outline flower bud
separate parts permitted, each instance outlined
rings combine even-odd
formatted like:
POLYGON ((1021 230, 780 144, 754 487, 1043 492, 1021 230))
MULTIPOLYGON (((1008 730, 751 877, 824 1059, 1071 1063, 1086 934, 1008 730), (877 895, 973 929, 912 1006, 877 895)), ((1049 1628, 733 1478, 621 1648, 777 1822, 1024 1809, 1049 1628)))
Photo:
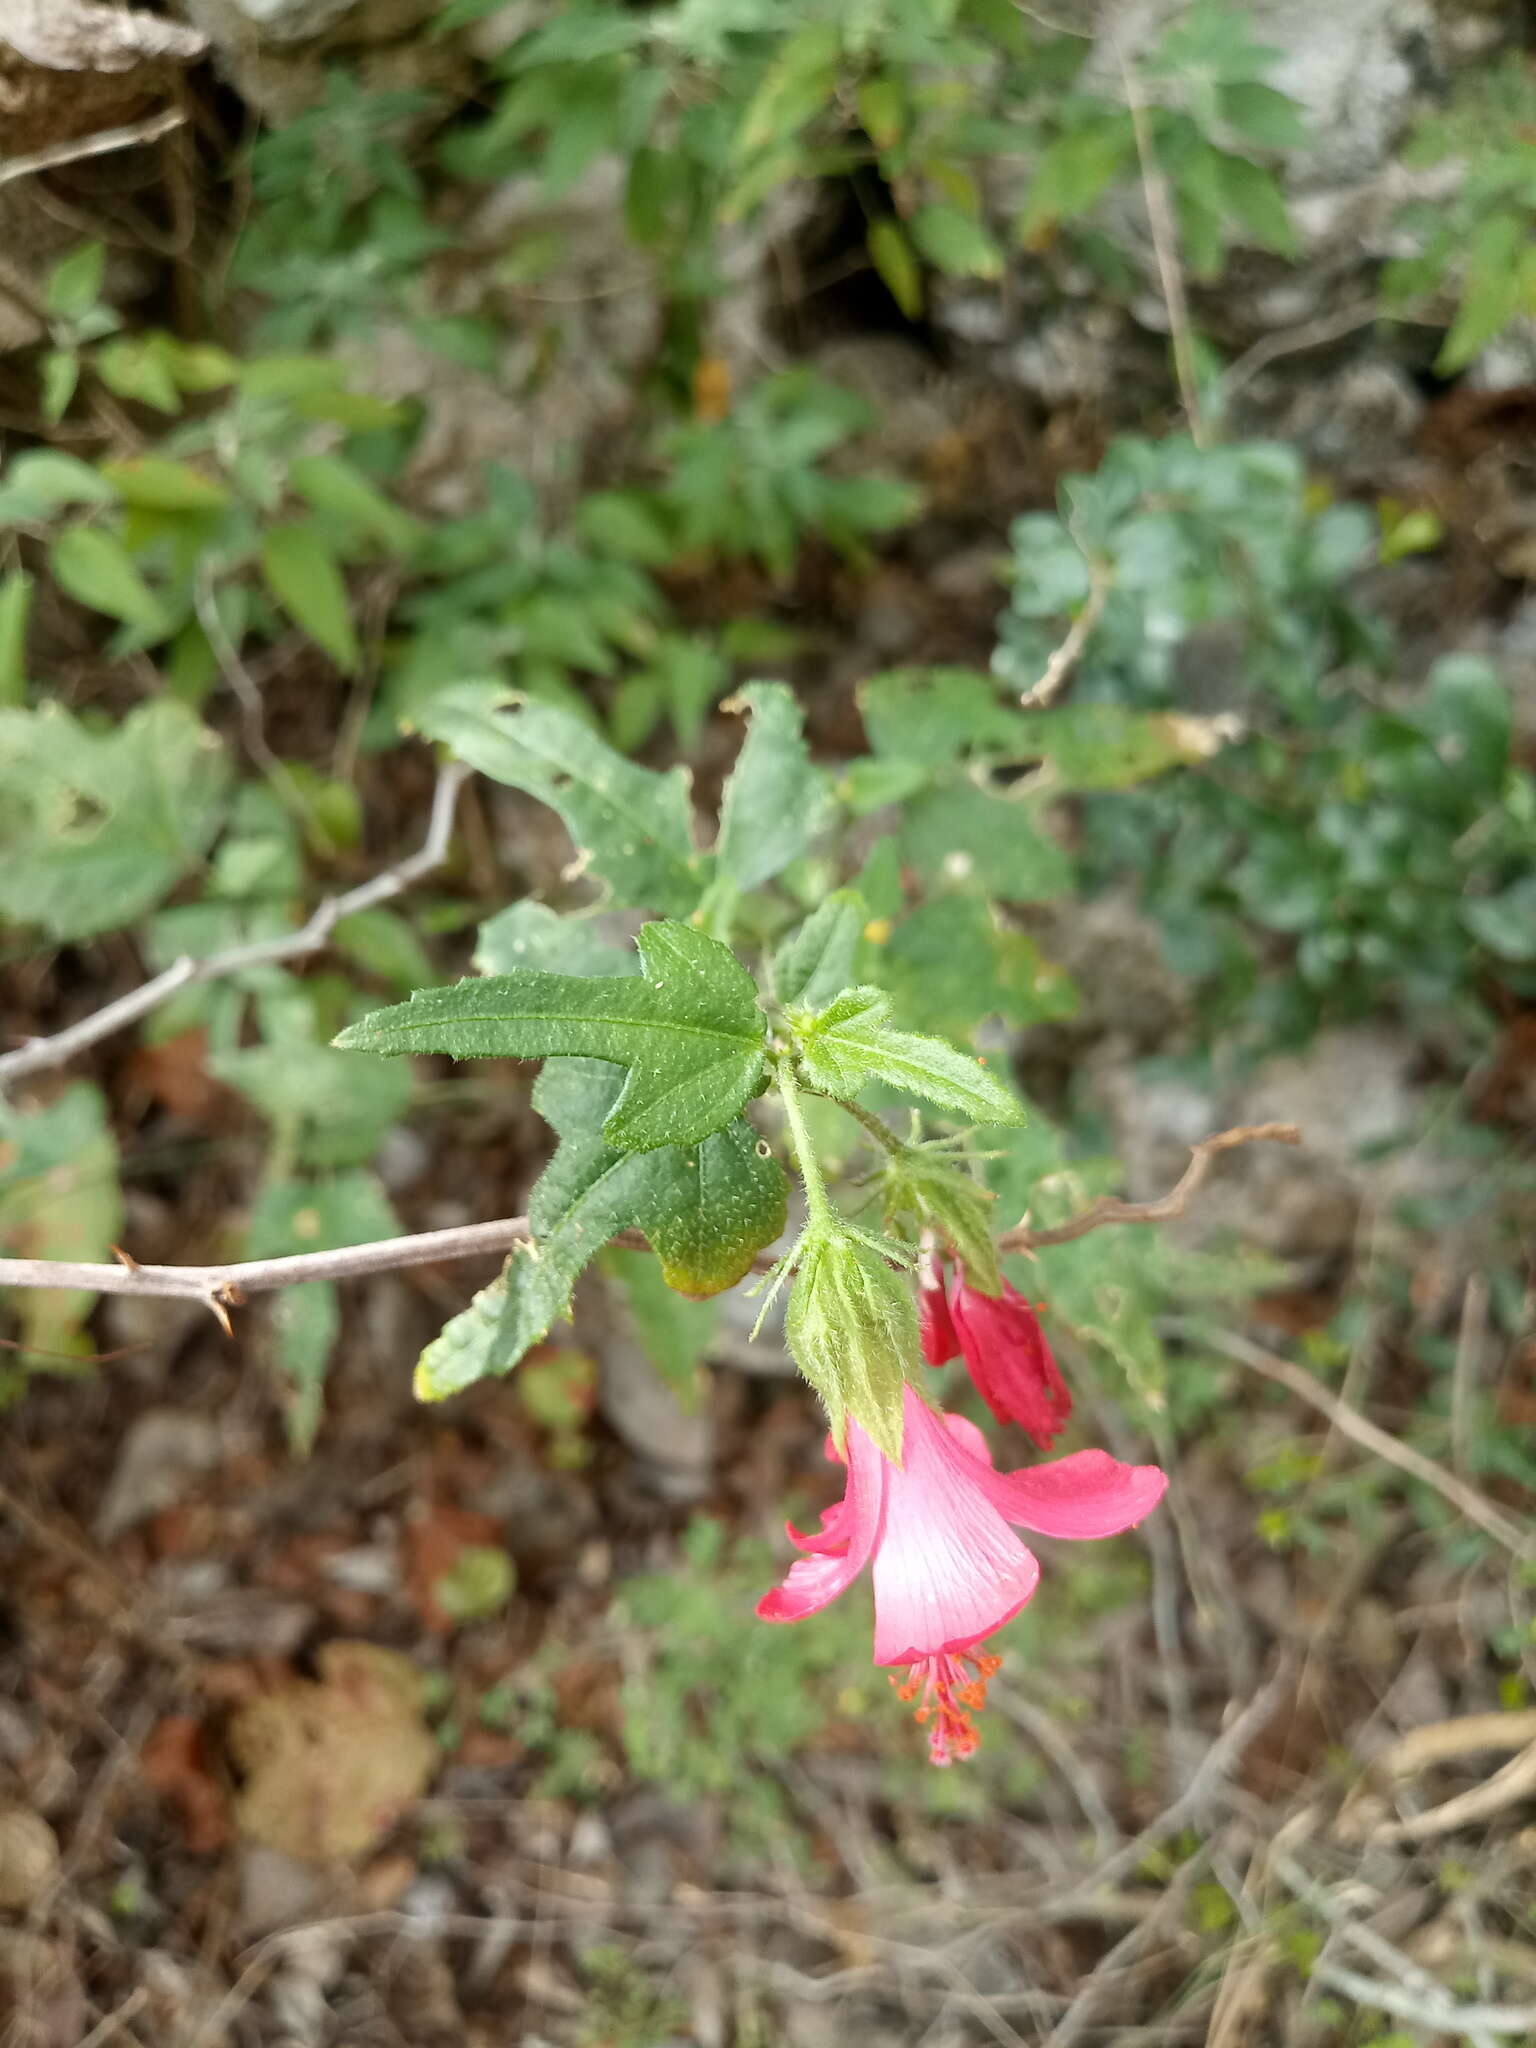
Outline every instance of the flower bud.
POLYGON ((916 1378, 920 1355, 916 1309, 909 1284, 863 1236, 838 1222, 810 1230, 800 1250, 798 1269, 785 1321, 790 1352, 827 1407, 834 1442, 843 1447, 848 1419, 855 1419, 886 1457, 899 1463, 902 1440, 903 1392, 907 1378, 916 1378))

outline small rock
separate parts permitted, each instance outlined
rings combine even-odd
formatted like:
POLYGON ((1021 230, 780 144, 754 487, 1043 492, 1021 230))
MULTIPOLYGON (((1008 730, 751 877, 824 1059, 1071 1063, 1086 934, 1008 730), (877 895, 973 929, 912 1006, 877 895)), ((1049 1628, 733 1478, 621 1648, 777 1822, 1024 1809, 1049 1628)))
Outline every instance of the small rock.
POLYGON ((33 1905, 55 1877, 59 1866, 59 1845, 53 1830, 47 1821, 28 1807, 0 1806, 0 1908, 22 1909, 33 1905))
POLYGON ((325 1890, 324 1879, 312 1868, 268 1844, 247 1842, 238 1851, 236 1924, 242 1938, 251 1938, 300 1921, 317 1908, 325 1890))
POLYGON ((428 1923, 436 1923, 451 1915, 457 1910, 458 1896, 452 1881, 440 1872, 422 1874, 404 1891, 399 1900, 399 1910, 409 1918, 428 1923))
POLYGON ((112 1543, 135 1524, 181 1501, 199 1479, 217 1466, 223 1452, 217 1423, 205 1415, 164 1407, 147 1410, 130 1427, 95 1523, 95 1536, 103 1543, 112 1543))

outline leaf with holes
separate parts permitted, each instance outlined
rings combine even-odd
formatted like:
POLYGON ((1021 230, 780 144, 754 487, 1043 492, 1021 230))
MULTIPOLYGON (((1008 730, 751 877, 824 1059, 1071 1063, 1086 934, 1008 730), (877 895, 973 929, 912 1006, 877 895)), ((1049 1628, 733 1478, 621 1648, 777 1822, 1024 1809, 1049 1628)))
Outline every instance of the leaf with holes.
POLYGON ((763 1079, 766 1024, 750 977, 726 947, 690 925, 658 920, 643 927, 637 939, 642 971, 638 976, 575 976, 532 969, 419 992, 409 1002, 372 1014, 347 1029, 334 1042, 344 1049, 383 1053, 442 1052, 456 1058, 588 1056, 631 1070, 603 1129, 608 1142, 628 1151, 696 1141, 732 1121, 763 1079))
POLYGON ((155 904, 204 850, 218 822, 228 766, 217 741, 184 706, 161 698, 134 710, 114 730, 95 732, 53 702, 34 710, 0 707, 0 916, 40 926, 57 939, 77 938, 130 923, 155 904))
POLYGON ((449 694, 437 700, 423 719, 423 730, 480 772, 534 796, 558 812, 585 862, 608 884, 614 901, 685 917, 697 906, 704 884, 691 839, 688 779, 682 769, 659 775, 622 758, 579 719, 548 704, 525 702, 490 710, 449 694))

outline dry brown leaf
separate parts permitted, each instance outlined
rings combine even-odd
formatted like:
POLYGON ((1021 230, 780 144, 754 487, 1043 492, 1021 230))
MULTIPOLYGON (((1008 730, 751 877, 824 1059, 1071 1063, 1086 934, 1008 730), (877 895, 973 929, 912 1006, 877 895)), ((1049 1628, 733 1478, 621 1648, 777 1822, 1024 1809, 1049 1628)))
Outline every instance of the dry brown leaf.
POLYGON ((141 1751, 140 1770, 146 1783, 177 1810, 187 1850, 194 1854, 211 1854, 226 1846, 230 1833, 226 1793, 212 1773, 203 1725, 192 1715, 172 1715, 157 1724, 141 1751))
POLYGON ((320 1862, 360 1855, 378 1843, 431 1780, 440 1753, 421 1716, 419 1672, 407 1658, 370 1643, 337 1641, 319 1652, 319 1682, 299 1678, 238 1708, 231 1720, 228 1739, 231 1758, 245 1779, 234 1806, 236 1827, 243 1835, 304 1861, 320 1862))

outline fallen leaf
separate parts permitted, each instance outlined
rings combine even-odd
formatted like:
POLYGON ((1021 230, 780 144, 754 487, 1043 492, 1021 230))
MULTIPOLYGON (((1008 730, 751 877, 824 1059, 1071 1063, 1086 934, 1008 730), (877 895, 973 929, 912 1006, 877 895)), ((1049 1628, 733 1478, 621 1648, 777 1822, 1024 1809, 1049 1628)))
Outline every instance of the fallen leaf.
POLYGON ((203 1724, 191 1715, 173 1715, 161 1721, 151 1733, 140 1754, 140 1769, 145 1782, 176 1810, 187 1850, 195 1855, 212 1854, 225 1846, 231 1836, 226 1795, 212 1772, 203 1724))
POLYGON ((337 1641, 319 1651, 319 1682, 297 1678, 235 1710, 228 1732, 229 1755, 245 1780, 234 1802, 235 1825, 243 1835, 304 1861, 321 1862, 360 1855, 378 1843, 431 1780, 440 1753, 421 1716, 419 1671, 407 1658, 370 1643, 337 1641))
POLYGON ((441 1597, 444 1580, 451 1582, 465 1552, 498 1549, 503 1541, 503 1529, 493 1516, 443 1504, 429 1505, 406 1523, 405 1536, 407 1557, 406 1588, 425 1626, 439 1634, 448 1634, 463 1624, 465 1614, 455 1611, 451 1591, 447 1602, 441 1597))

